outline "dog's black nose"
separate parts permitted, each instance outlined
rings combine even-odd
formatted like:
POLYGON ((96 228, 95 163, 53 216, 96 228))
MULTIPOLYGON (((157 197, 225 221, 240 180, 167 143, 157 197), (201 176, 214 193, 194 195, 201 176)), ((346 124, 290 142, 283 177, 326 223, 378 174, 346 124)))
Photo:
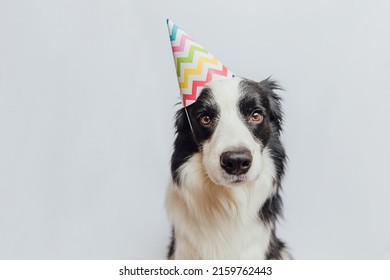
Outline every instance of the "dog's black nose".
POLYGON ((221 167, 229 174, 234 175, 238 175, 247 173, 247 172, 251 166, 253 157, 250 151, 246 149, 242 150, 236 151, 228 151, 221 154, 220 161, 221 167))

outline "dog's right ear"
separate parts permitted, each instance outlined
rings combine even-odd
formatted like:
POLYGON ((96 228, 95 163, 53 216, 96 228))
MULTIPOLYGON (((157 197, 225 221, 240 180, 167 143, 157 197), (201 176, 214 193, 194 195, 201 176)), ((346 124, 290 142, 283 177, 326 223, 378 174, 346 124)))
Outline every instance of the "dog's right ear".
POLYGON ((260 87, 263 89, 267 96, 269 104, 270 110, 270 117, 271 123, 275 124, 276 128, 280 131, 282 130, 283 118, 283 113, 281 103, 281 97, 275 93, 275 90, 283 90, 275 81, 269 78, 267 78, 259 83, 260 87))
POLYGON ((178 110, 175 115, 175 127, 176 133, 183 132, 186 130, 190 130, 190 127, 188 121, 187 116, 184 110, 186 110, 183 108, 179 110, 178 110))
POLYGON ((198 151, 198 148, 195 142, 187 117, 184 107, 176 112, 175 117, 175 124, 176 138, 174 142, 174 149, 171 160, 171 172, 173 180, 179 185, 179 178, 180 168, 187 160, 192 154, 198 151))

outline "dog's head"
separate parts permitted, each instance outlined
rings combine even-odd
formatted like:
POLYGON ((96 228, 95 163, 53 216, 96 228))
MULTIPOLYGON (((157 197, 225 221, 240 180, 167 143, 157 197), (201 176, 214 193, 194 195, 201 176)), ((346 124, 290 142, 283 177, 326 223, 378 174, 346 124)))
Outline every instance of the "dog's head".
POLYGON ((282 176, 283 170, 277 170, 284 165, 284 151, 279 141, 282 122, 282 113, 280 103, 280 99, 273 91, 278 88, 276 83, 268 79, 260 83, 236 77, 228 80, 219 80, 208 83, 195 103, 187 107, 187 114, 184 109, 179 110, 176 116, 176 128, 177 134, 172 161, 172 174, 174 180, 179 181, 181 167, 194 155, 200 153, 203 170, 210 180, 216 184, 228 187, 255 180, 259 177, 264 163, 263 152, 266 148, 270 151, 278 177, 282 176), (274 162, 281 157, 282 163, 274 162), (193 133, 189 124, 190 119, 193 133))

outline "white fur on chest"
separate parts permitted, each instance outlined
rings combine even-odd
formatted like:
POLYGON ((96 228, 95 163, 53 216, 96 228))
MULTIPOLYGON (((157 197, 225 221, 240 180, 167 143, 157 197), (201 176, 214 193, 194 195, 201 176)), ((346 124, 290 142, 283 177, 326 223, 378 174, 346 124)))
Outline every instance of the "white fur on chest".
POLYGON ((202 162, 201 154, 196 154, 185 163, 180 173, 181 183, 177 185, 173 183, 169 186, 166 198, 166 206, 169 218, 175 230, 175 247, 174 259, 264 259, 269 246, 271 229, 260 221, 258 214, 260 208, 273 191, 272 185, 275 171, 273 163, 269 156, 267 149, 262 152, 264 160, 259 178, 253 182, 240 186, 228 188, 216 185, 210 181, 204 173, 201 162, 202 162))

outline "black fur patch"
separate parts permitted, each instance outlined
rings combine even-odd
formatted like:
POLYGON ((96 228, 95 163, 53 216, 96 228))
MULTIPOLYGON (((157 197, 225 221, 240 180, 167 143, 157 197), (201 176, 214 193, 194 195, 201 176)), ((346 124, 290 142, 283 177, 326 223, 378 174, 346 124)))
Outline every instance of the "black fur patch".
POLYGON ((190 128, 185 111, 182 109, 177 112, 175 117, 176 119, 175 125, 177 134, 174 143, 174 151, 171 160, 171 171, 172 177, 174 182, 178 183, 179 179, 179 168, 187 161, 190 156, 199 151, 197 143, 195 141, 190 128))
POLYGON ((168 250, 168 259, 171 259, 175 251, 175 245, 176 247, 175 240, 175 231, 173 227, 172 226, 171 239, 170 244, 168 250))
POLYGON ((259 109, 262 113, 264 118, 263 122, 255 126, 248 126, 254 136, 261 140, 262 144, 268 148, 276 168, 276 176, 274 185, 277 189, 276 194, 268 199, 259 211, 259 218, 265 223, 274 224, 279 216, 282 212, 282 201, 278 190, 281 186, 281 181, 285 171, 285 166, 287 158, 284 148, 279 138, 282 130, 283 116, 280 97, 275 94, 274 90, 281 89, 273 80, 267 79, 259 83, 248 80, 244 80, 239 83, 243 94, 239 104, 240 110, 244 115, 249 113, 255 109, 259 109))
POLYGON ((190 119, 194 134, 195 140, 197 143, 199 149, 201 149, 204 142, 210 138, 215 130, 220 116, 220 109, 213 97, 211 90, 205 87, 202 91, 196 102, 186 108, 190 119), (202 116, 206 116, 210 117, 211 121, 211 125, 205 126, 201 125, 200 120, 202 116))
POLYGON ((275 94, 273 91, 281 88, 275 82, 269 79, 264 80, 259 83, 245 79, 240 82, 240 87, 242 92, 242 96, 239 102, 239 107, 241 112, 244 116, 250 114, 255 109, 260 109, 264 118, 262 123, 256 126, 250 126, 249 128, 256 137, 263 140, 263 145, 266 146, 271 135, 279 136, 282 129, 283 115, 281 108, 281 98, 275 94))
POLYGON ((262 142, 263 146, 266 146, 268 142, 270 137, 271 131, 270 123, 271 123, 269 112, 270 110, 269 101, 264 90, 260 87, 259 83, 247 80, 240 81, 240 87, 242 94, 238 104, 241 115, 243 120, 248 128, 254 136, 262 142), (259 111, 263 117, 263 121, 258 124, 249 123, 248 118, 254 110, 259 111))
POLYGON ((184 108, 180 110, 176 113, 176 119, 175 126, 177 135, 174 144, 174 152, 171 159, 171 171, 173 180, 178 184, 178 170, 193 154, 200 151, 204 142, 212 136, 218 121, 220 110, 213 97, 210 89, 204 88, 201 93, 196 102, 186 108, 192 127, 194 133, 192 133, 188 118, 184 108), (206 127, 200 124, 200 118, 205 115, 210 117, 212 121, 211 125, 206 127))
POLYGON ((259 212, 259 216, 261 220, 265 223, 273 226, 276 221, 277 221, 278 217, 282 215, 282 201, 278 191, 276 194, 266 200, 259 212))
POLYGON ((273 229, 271 233, 271 237, 269 246, 268 250, 266 254, 266 259, 269 260, 279 260, 283 258, 281 254, 283 250, 286 247, 284 243, 277 238, 275 233, 275 229, 273 229))

